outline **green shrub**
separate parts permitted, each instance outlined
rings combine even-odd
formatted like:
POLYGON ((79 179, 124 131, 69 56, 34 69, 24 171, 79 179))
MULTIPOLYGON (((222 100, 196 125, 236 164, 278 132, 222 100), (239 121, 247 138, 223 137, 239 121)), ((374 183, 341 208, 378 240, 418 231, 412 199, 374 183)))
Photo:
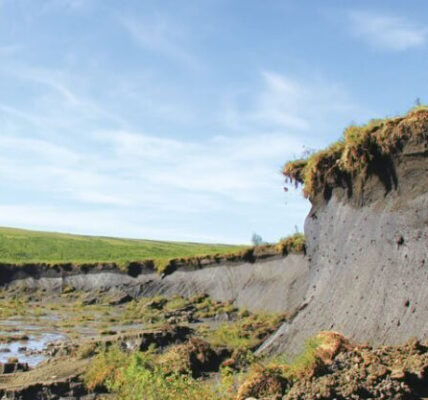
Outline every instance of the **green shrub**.
POLYGON ((257 313, 259 314, 251 314, 243 318, 232 323, 226 323, 221 325, 208 336, 207 339, 211 343, 216 346, 225 346, 242 351, 254 349, 256 347, 271 333, 276 329, 283 320, 283 315, 257 313))
POLYGON ((186 400, 215 399, 216 396, 210 387, 192 378, 190 374, 183 374, 172 372, 169 368, 156 364, 153 357, 149 352, 127 355, 115 349, 104 353, 95 358, 86 375, 86 382, 89 389, 95 389, 103 386, 113 393, 121 400, 139 400, 143 399, 150 400, 186 400))
POLYGON ((120 381, 122 373, 121 372, 121 368, 127 365, 129 361, 129 356, 121 351, 116 345, 99 353, 92 361, 84 376, 84 380, 86 385, 89 390, 94 390, 108 388, 116 382, 120 381))

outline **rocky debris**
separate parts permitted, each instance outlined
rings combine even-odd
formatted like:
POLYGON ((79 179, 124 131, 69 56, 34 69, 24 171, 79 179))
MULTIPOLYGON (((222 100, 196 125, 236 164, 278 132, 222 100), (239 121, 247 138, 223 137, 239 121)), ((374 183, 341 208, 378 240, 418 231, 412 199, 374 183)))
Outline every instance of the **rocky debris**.
POLYGON ((0 335, 0 341, 3 342, 7 343, 16 342, 26 342, 30 339, 28 335, 24 334, 11 334, 7 335, 0 335))
POLYGON ((0 400, 35 400, 39 399, 44 400, 56 400, 60 399, 75 400, 95 400, 105 396, 95 393, 89 393, 84 384, 79 378, 73 378, 49 383, 43 383, 33 384, 22 389, 10 390, 0 390, 0 400))
POLYGON ((0 374, 9 374, 19 372, 29 371, 29 367, 27 363, 22 363, 15 359, 10 359, 8 362, 4 363, 0 363, 0 374))
POLYGON ((117 343, 123 349, 129 351, 133 351, 137 350, 144 351, 153 346, 157 348, 164 348, 170 345, 183 343, 192 335, 193 331, 190 327, 181 325, 173 325, 157 329, 140 332, 135 334, 115 335, 105 340, 103 343, 108 347, 113 344, 117 343))
POLYGON ((335 332, 322 332, 314 338, 312 343, 317 343, 316 347, 308 347, 305 353, 298 358, 291 364, 283 364, 274 360, 269 365, 256 364, 250 371, 238 392, 238 400, 243 400, 251 397, 259 399, 306 400, 385 399, 406 400, 428 398, 428 348, 416 340, 412 340, 401 346, 385 346, 374 348, 367 345, 355 345, 341 335, 335 332))
POLYGON ((134 299, 129 294, 121 292, 117 292, 119 293, 115 293, 115 294, 109 302, 110 303, 108 304, 113 306, 123 304, 131 301, 134 299))
POLYGON ((99 300, 98 296, 94 295, 90 293, 85 296, 86 297, 82 300, 82 304, 85 305, 91 305, 95 304, 99 302, 99 300))
POLYGON ((324 365, 324 369, 313 376, 297 380, 287 395, 282 398, 286 400, 345 399, 417 399, 428 396, 428 349, 415 340, 401 347, 382 347, 375 349, 368 346, 356 347, 352 350, 338 354, 332 361, 330 365, 324 365))
POLYGON ((148 350, 150 346, 154 345, 161 348, 165 347, 172 344, 181 343, 187 340, 193 332, 191 328, 187 326, 176 325, 169 328, 151 332, 145 332, 141 335, 140 339, 139 350, 142 351, 148 350))

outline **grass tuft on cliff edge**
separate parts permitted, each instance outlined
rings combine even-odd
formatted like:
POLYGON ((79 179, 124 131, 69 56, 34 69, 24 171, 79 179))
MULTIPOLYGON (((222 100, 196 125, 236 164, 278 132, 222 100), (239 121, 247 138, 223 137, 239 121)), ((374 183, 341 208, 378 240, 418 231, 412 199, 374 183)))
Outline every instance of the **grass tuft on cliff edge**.
POLYGON ((414 108, 405 116, 382 119, 375 119, 364 125, 352 125, 346 128, 341 139, 331 145, 326 149, 317 152, 311 155, 306 159, 300 159, 285 163, 283 170, 286 185, 293 184, 297 187, 300 183, 304 185, 303 192, 306 198, 314 198, 316 194, 323 191, 328 186, 333 187, 339 182, 353 180, 356 176, 360 176, 364 179, 368 177, 377 162, 387 161, 400 152, 406 143, 411 140, 428 142, 428 106, 421 105, 414 108))

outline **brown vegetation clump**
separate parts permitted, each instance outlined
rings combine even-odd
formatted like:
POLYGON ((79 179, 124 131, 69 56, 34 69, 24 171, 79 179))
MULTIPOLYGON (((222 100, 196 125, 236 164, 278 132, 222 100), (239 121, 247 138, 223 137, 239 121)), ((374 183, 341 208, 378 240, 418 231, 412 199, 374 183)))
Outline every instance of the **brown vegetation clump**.
POLYGON ((304 234, 300 233, 297 233, 293 235, 283 239, 276 246, 278 251, 283 255, 287 255, 290 253, 306 253, 306 240, 304 234))
POLYGON ((289 384, 289 382, 281 375, 281 371, 273 368, 267 368, 260 366, 255 366, 250 372, 241 386, 238 391, 237 400, 244 400, 248 398, 258 398, 256 399, 266 398, 273 399, 277 398, 281 399, 282 395, 286 390, 289 384))
POLYGON ((159 357, 159 364, 168 370, 175 373, 186 374, 190 372, 194 378, 200 377, 205 372, 212 372, 218 370, 221 360, 219 355, 210 345, 210 344, 199 338, 194 337, 184 344, 173 346, 159 357))
POLYGON ((322 361, 323 365, 330 365, 333 361, 333 360, 339 353, 352 350, 353 346, 350 344, 349 340, 339 333, 331 331, 324 331, 316 335, 315 339, 320 341, 320 343, 316 349, 315 356, 322 361))
POLYGON ((362 126, 353 125, 344 130, 343 138, 326 149, 315 153, 306 159, 301 159, 289 162, 284 166, 283 171, 287 184, 303 184, 305 197, 313 198, 317 193, 323 193, 336 186, 348 187, 355 178, 359 175, 363 180, 372 174, 379 174, 378 168, 382 168, 386 174, 391 172, 387 170, 393 162, 393 158, 402 151, 406 143, 423 144, 426 151, 428 140, 428 106, 419 106, 412 110, 405 116, 371 121, 367 124, 362 126))

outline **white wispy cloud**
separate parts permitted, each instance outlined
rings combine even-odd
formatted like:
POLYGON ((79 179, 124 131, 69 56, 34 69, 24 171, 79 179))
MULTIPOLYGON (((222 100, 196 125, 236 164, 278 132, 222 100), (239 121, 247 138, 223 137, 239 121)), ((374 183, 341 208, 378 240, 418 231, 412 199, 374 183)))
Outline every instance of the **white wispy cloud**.
POLYGON ((5 119, 7 115, 11 119, 15 121, 18 119, 39 127, 43 126, 43 118, 28 111, 23 111, 5 104, 0 104, 0 115, 5 119))
POLYGON ((387 50, 396 51, 401 51, 423 46, 427 43, 428 37, 428 31, 427 27, 402 17, 387 15, 366 11, 350 11, 349 16, 351 31, 355 36, 366 41, 369 45, 387 50))
POLYGON ((51 231, 93 235, 93 234, 114 236, 140 239, 144 238, 165 240, 165 239, 191 242, 232 243, 242 243, 226 231, 221 236, 207 232, 198 232, 167 224, 159 226, 154 218, 139 214, 138 218, 134 215, 125 213, 115 214, 108 210, 77 210, 73 207, 57 206, 47 206, 27 204, 0 204, 0 221, 2 226, 51 231))
POLYGON ((324 116, 328 114, 338 116, 360 111, 356 105, 350 98, 346 90, 335 83, 314 77, 304 79, 269 70, 265 70, 260 73, 262 87, 256 91, 239 91, 228 98, 222 111, 223 118, 227 126, 241 132, 248 132, 273 131, 286 133, 290 137, 301 137, 303 132, 312 139, 313 145, 317 145, 311 132, 315 127, 320 134, 329 123, 324 116), (245 99, 245 106, 240 105, 241 99, 245 99))
POLYGON ((265 121, 269 121, 280 126, 299 129, 307 129, 310 123, 300 115, 299 106, 307 95, 306 90, 301 84, 283 75, 271 71, 267 71, 262 74, 264 79, 265 87, 264 91, 260 95, 258 107, 260 111, 255 113, 254 117, 265 121))
MULTIPOLYGON (((87 114, 94 115, 94 114, 108 115, 99 105, 81 95, 77 94, 71 87, 73 83, 72 78, 63 71, 61 70, 37 68, 33 67, 14 66, 14 67, 8 70, 7 72, 21 80, 45 86, 51 90, 60 97, 61 100, 71 106, 78 107, 82 110, 87 110, 87 114)), ((56 103, 58 103, 58 98, 55 98, 56 103)))
POLYGON ((59 132, 69 131, 85 125, 89 126, 96 123, 107 122, 116 126, 126 126, 127 122, 120 116, 105 108, 103 103, 93 99, 88 93, 78 91, 81 85, 75 83, 80 79, 64 70, 30 67, 14 63, 5 64, 0 67, 0 73, 6 78, 24 85, 31 94, 29 98, 33 101, 31 107, 24 106, 20 108, 0 102, 0 113, 21 119, 29 124, 33 124, 38 128, 38 132, 43 131, 47 136, 49 132, 57 136, 59 132))
POLYGON ((278 169, 284 156, 289 156, 302 145, 297 139, 277 133, 232 137, 219 136, 202 141, 188 141, 150 136, 146 134, 118 131, 98 132, 95 136, 98 141, 110 144, 108 157, 111 163, 131 171, 143 182, 149 182, 151 186, 156 185, 162 185, 165 191, 176 189, 181 189, 213 195, 221 195, 236 201, 250 202, 261 199, 257 192, 270 185, 275 178, 275 169, 272 164, 278 163, 278 169))
POLYGON ((200 60, 189 51, 183 43, 186 41, 183 27, 176 26, 173 22, 162 15, 156 14, 151 19, 147 18, 143 20, 128 16, 120 18, 119 22, 136 42, 142 47, 171 59, 193 69, 200 69, 201 65, 200 60))

